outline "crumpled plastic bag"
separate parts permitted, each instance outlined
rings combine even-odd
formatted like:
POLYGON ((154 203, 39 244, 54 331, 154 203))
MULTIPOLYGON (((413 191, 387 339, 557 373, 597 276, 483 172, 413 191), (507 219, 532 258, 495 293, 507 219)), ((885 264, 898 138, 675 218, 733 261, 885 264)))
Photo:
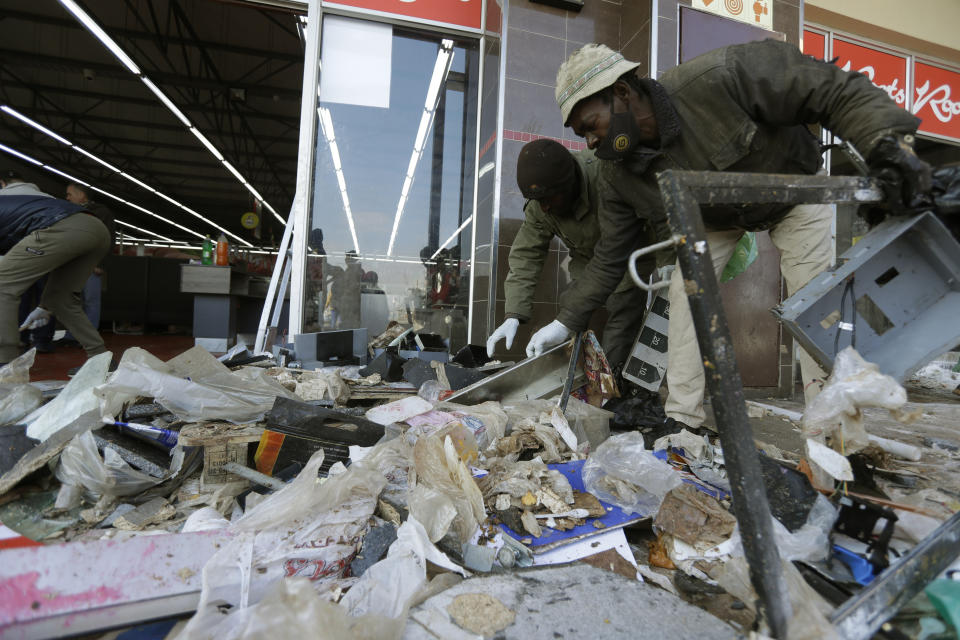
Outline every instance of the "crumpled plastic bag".
POLYGON ((21 384, 0 384, 0 426, 15 424, 40 406, 43 401, 42 392, 28 383, 21 384))
POLYGON ((610 421, 615 416, 613 412, 591 405, 571 396, 568 401, 567 408, 564 414, 579 442, 589 442, 591 449, 595 449, 610 437, 610 421))
POLYGON ((400 618, 406 615, 412 600, 427 583, 427 561, 436 567, 465 576, 469 575, 464 569, 454 563, 428 540, 425 528, 415 517, 410 517, 397 529, 397 538, 388 549, 386 557, 369 568, 342 598, 341 603, 353 616, 374 615, 390 618, 400 618))
POLYGON ((457 512, 447 528, 453 528, 461 542, 468 542, 478 524, 486 519, 483 497, 467 466, 462 461, 450 437, 441 438, 436 435, 419 438, 414 447, 415 476, 412 480, 408 503, 411 512, 425 516, 431 508, 437 510, 436 518, 428 517, 424 525, 430 533, 431 542, 436 541, 447 533, 441 522, 449 511, 448 502, 457 512), (443 495, 444 500, 431 493, 416 490, 421 484, 443 495), (429 505, 422 504, 429 499, 429 505))
POLYGON ((505 435, 508 417, 498 401, 488 401, 475 405, 467 406, 449 402, 442 402, 436 406, 436 410, 449 411, 462 418, 462 422, 473 431, 480 451, 486 451, 505 435), (479 421, 479 425, 474 423, 479 421))
POLYGON ((226 616, 217 614, 216 623, 202 631, 186 629, 178 636, 179 640, 206 638, 213 640, 275 640, 279 637, 296 638, 310 638, 316 640, 399 640, 403 630, 403 622, 373 615, 352 618, 344 607, 329 601, 315 591, 311 582, 304 577, 278 581, 264 598, 253 606, 232 611, 226 616))
POLYGON ((369 521, 386 480, 381 474, 360 461, 342 473, 322 481, 317 476, 325 454, 321 448, 309 460, 298 476, 283 488, 259 502, 228 528, 234 536, 208 561, 203 570, 203 585, 196 615, 190 620, 181 637, 213 638, 213 630, 222 618, 216 605, 224 601, 242 609, 261 600, 274 584, 284 578, 305 577, 317 586, 324 581, 342 578, 369 527, 369 521))
POLYGON ((224 420, 239 424, 259 421, 272 406, 277 396, 298 399, 296 395, 289 391, 259 368, 247 367, 232 372, 202 347, 193 347, 165 363, 143 349, 133 347, 125 352, 116 371, 105 384, 99 386, 93 391, 100 399, 101 414, 105 417, 113 417, 119 414, 124 404, 139 396, 151 396, 180 419, 186 421, 224 420))
POLYGON ((213 507, 207 506, 194 511, 185 521, 181 530, 181 533, 216 530, 228 527, 230 523, 218 510, 213 507))
MULTIPOLYGON (((791 533, 780 521, 772 517, 775 542, 782 560, 815 562, 826 559, 831 554, 831 545, 829 536, 838 515, 837 510, 824 495, 818 495, 803 526, 791 533)), ((717 550, 729 552, 732 556, 744 556, 739 528, 736 526, 729 540, 717 546, 717 550)))
POLYGON ((32 367, 35 359, 36 349, 32 348, 0 368, 0 384, 21 384, 29 382, 29 371, 32 367))
POLYGON ((53 400, 39 408, 23 419, 28 426, 26 433, 29 437, 44 441, 81 416, 97 409, 100 401, 95 394, 95 388, 106 380, 112 356, 111 352, 105 352, 89 358, 75 375, 53 400))
POLYGON ((720 278, 721 283, 728 282, 744 272, 758 258, 758 246, 755 232, 747 232, 742 235, 735 248, 733 253, 725 266, 720 278))
POLYGON ((295 392, 298 397, 304 401, 325 400, 330 400, 339 405, 343 405, 350 398, 351 392, 346 382, 337 373, 315 372, 305 372, 297 383, 295 392))
MULTIPOLYGON (((799 571, 792 563, 781 558, 782 570, 786 584, 791 611, 786 640, 840 640, 840 636, 827 617, 833 612, 833 607, 805 581, 799 571)), ((718 570, 711 571, 711 575, 725 591, 737 598, 753 610, 758 599, 757 594, 752 585, 749 574, 749 565, 744 557, 737 556, 719 566, 718 570)), ((760 630, 764 632, 769 632, 768 628, 760 630)))
POLYGON ((629 432, 611 437, 590 453, 583 468, 582 475, 586 490, 601 500, 620 507, 626 514, 636 513, 643 516, 654 515, 668 492, 682 483, 680 475, 668 464, 655 457, 653 453, 645 449, 642 436, 639 432, 629 432))
MULTIPOLYGON (((125 496, 137 494, 162 482, 165 478, 156 478, 136 470, 126 463, 115 450, 106 447, 101 458, 93 433, 88 431, 74 437, 63 450, 56 472, 57 478, 65 485, 75 485, 85 488, 94 501, 101 496, 125 496)), ((183 456, 182 449, 178 449, 179 455, 171 463, 178 468, 183 456)))
POLYGON ((893 417, 903 422, 911 419, 899 411, 907 401, 906 391, 893 377, 881 373, 876 365, 866 361, 851 347, 847 347, 836 356, 833 369, 823 389, 807 406, 802 419, 802 432, 805 437, 825 442, 834 449, 847 456, 870 445, 869 437, 864 428, 861 408, 868 407, 887 408, 893 417))

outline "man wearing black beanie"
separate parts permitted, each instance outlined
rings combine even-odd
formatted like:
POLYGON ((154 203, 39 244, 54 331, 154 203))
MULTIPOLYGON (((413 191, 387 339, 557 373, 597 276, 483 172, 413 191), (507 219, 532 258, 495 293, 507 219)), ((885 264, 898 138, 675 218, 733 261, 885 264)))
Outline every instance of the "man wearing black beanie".
MULTIPOLYGON (((488 353, 492 358, 497 342, 505 338, 507 348, 511 348, 519 324, 530 321, 535 290, 553 238, 558 236, 567 247, 570 257, 569 271, 573 280, 577 279, 593 256, 594 246, 601 236, 598 221, 599 200, 596 189, 598 164, 592 151, 586 150, 571 154, 561 143, 548 139, 539 139, 525 145, 519 154, 517 166, 517 180, 520 191, 528 201, 524 207, 525 219, 511 247, 509 258, 509 271, 504 284, 505 302, 505 320, 491 335, 487 342, 488 353)), ((612 368, 622 367, 644 318, 646 294, 637 287, 627 275, 605 303, 609 316, 603 331, 602 345, 612 368)), ((652 261, 638 266, 639 271, 650 272, 655 266, 652 261)))

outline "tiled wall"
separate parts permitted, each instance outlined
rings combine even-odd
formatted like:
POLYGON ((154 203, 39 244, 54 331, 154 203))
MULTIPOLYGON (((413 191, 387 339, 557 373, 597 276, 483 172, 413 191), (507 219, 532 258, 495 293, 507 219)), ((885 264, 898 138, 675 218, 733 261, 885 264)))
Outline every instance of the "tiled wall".
MULTIPOLYGON (((496 274, 494 327, 502 321, 504 311, 503 282, 507 274, 509 250, 523 220, 523 198, 516 185, 516 162, 520 149, 529 141, 543 137, 556 139, 573 151, 585 148, 584 142, 563 125, 554 97, 556 73, 561 63, 575 50, 587 43, 600 42, 616 49, 620 49, 622 15, 627 5, 643 4, 629 0, 589 0, 578 14, 522 0, 510 0, 507 22, 506 45, 507 56, 505 90, 501 202, 496 274)), ((532 322, 521 327, 512 349, 502 355, 520 358, 532 332, 555 318, 558 311, 557 297, 570 282, 565 266, 567 253, 559 239, 554 241, 534 297, 532 322)), ((634 44, 645 38, 637 28, 629 33, 634 44)))

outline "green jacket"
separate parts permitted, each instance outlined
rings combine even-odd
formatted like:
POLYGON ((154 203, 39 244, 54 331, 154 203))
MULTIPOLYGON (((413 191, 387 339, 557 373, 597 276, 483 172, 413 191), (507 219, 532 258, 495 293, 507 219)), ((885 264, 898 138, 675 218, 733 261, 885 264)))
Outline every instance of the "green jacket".
MULTIPOLYGON (((573 154, 580 170, 580 194, 571 217, 559 218, 544 212, 536 200, 528 200, 524 208, 525 218, 511 247, 508 259, 509 271, 504 284, 506 318, 516 318, 526 323, 531 316, 534 293, 553 238, 558 236, 567 247, 570 257, 569 271, 573 280, 579 279, 594 253, 594 247, 601 237, 598 219, 599 198, 597 188, 600 162, 595 159, 593 150, 585 150, 573 154)), ((635 286, 628 274, 615 289, 619 292, 635 286)))
MULTIPOLYGON (((914 133, 920 121, 898 106, 861 74, 846 72, 836 66, 802 54, 795 46, 772 40, 719 48, 665 72, 660 81, 642 80, 651 97, 661 136, 660 149, 641 148, 625 161, 601 161, 601 239, 582 277, 561 296, 558 319, 571 330, 583 330, 590 316, 622 279, 629 253, 650 243, 653 228, 659 240, 669 237, 664 207, 655 176, 667 169, 806 174, 815 174, 821 165, 819 140, 805 127, 817 123, 851 142, 866 157, 881 136, 891 133, 914 133)), ((703 207, 703 219, 708 229, 767 229, 781 220, 791 208, 780 205, 703 207)))

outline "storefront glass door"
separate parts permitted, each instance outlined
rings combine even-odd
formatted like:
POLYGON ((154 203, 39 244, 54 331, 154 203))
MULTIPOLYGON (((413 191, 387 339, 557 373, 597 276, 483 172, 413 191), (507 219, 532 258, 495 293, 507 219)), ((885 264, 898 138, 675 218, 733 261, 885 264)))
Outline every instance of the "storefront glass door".
POLYGON ((465 344, 473 228, 478 67, 477 41, 340 16, 325 16, 322 33, 318 120, 310 223, 304 331, 367 328, 371 338, 383 331, 391 320, 423 327, 420 331, 442 335, 452 349, 465 344))

